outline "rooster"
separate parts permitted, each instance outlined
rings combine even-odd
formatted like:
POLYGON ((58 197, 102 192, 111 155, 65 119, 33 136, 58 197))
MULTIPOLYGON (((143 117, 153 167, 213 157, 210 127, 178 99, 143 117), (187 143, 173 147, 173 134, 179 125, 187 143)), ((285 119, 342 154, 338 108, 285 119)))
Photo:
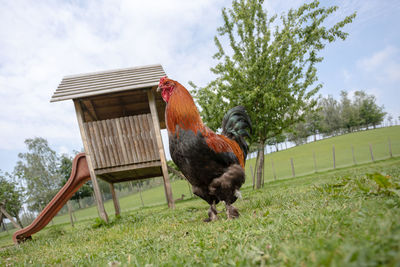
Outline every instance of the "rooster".
POLYGON ((179 83, 165 76, 160 79, 158 90, 167 104, 165 113, 171 157, 192 186, 193 193, 206 201, 210 206, 206 222, 218 220, 216 205, 221 201, 225 202, 227 216, 229 219, 239 217, 239 211, 232 205, 240 195, 239 190, 245 180, 244 166, 248 150, 248 146, 244 138, 250 136, 246 129, 251 129, 251 121, 243 106, 234 107, 225 114, 222 123, 222 135, 217 134, 204 125, 192 97, 186 88, 179 83))

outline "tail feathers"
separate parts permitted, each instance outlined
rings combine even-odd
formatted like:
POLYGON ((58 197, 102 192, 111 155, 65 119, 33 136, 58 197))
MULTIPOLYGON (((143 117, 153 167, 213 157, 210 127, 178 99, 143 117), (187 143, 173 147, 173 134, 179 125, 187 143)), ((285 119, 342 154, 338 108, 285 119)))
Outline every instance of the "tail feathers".
POLYGON ((252 127, 250 118, 247 113, 243 106, 236 106, 228 111, 225 115, 222 122, 222 134, 234 140, 238 143, 242 150, 245 158, 247 157, 248 145, 244 137, 251 137, 247 129, 250 129, 250 133, 252 131, 252 127))

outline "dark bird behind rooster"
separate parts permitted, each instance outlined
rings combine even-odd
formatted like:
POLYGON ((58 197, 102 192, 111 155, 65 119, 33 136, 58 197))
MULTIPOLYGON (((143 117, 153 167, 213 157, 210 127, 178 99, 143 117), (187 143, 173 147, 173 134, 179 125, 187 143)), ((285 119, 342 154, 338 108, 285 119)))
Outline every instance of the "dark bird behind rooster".
POLYGON ((162 97, 167 104, 165 115, 169 139, 170 152, 172 159, 193 187, 193 193, 206 201, 210 206, 208 213, 208 218, 204 221, 210 221, 218 219, 216 206, 220 201, 224 201, 228 218, 239 218, 239 211, 232 205, 240 194, 239 190, 245 180, 244 166, 248 148, 245 137, 251 137, 246 129, 251 129, 251 121, 243 106, 237 106, 228 111, 225 115, 222 122, 222 135, 217 134, 204 125, 192 97, 185 87, 176 81, 163 76, 158 84, 162 97))

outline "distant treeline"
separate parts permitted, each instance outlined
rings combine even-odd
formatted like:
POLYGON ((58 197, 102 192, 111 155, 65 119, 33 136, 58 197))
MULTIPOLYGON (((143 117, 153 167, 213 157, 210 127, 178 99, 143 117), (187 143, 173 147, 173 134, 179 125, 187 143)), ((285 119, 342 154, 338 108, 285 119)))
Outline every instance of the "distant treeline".
MULTIPOLYGON (((290 141, 298 145, 306 143, 308 137, 313 135, 315 141, 317 135, 329 136, 333 136, 345 133, 348 133, 362 129, 374 128, 382 123, 387 113, 384 110, 384 106, 379 106, 376 102, 376 97, 363 91, 356 91, 351 99, 346 91, 341 91, 341 95, 340 100, 333 99, 333 96, 324 97, 320 96, 316 107, 306 115, 304 121, 297 123, 287 132, 270 139, 267 145, 276 145, 286 141, 290 141)), ((392 116, 388 115, 388 121, 393 120, 392 116)))

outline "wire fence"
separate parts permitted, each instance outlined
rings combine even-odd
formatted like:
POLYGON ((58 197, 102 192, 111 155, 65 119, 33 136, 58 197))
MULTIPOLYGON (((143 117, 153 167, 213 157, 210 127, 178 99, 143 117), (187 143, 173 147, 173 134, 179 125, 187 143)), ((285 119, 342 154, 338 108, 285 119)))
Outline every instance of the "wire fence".
MULTIPOLYGON (((293 147, 282 150, 278 153, 274 152, 265 155, 264 164, 264 180, 274 180, 283 179, 331 170, 346 167, 368 163, 400 156, 400 128, 397 126, 396 131, 389 136, 381 135, 369 135, 368 131, 361 137, 355 134, 353 139, 339 137, 334 139, 325 139, 310 143, 305 147, 293 147)), ((255 179, 256 173, 255 158, 251 157, 247 162, 246 171, 247 177, 251 178, 246 180, 247 185, 251 185, 255 179)))

